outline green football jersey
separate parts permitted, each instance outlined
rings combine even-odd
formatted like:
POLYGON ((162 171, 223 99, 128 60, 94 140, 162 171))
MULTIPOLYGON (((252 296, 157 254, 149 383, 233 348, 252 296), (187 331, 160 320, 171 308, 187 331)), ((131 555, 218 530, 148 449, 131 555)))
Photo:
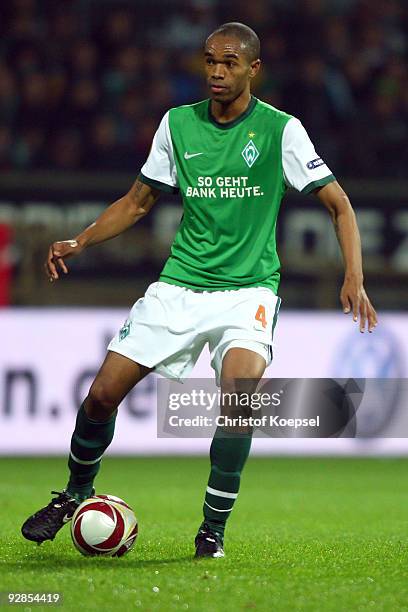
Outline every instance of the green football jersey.
POLYGON ((300 181, 301 191, 310 191, 335 179, 329 169, 317 155, 303 127, 298 120, 252 96, 248 109, 232 122, 218 123, 212 115, 209 100, 172 109, 166 114, 154 139, 150 156, 141 171, 140 180, 166 191, 180 191, 183 202, 183 216, 171 248, 171 253, 160 275, 160 280, 196 290, 234 290, 239 288, 265 286, 277 293, 280 277, 280 264, 276 246, 276 223, 280 205, 288 186, 300 181), (283 148, 283 134, 288 123, 293 123, 286 137, 287 142, 283 148), (296 169, 298 152, 303 152, 300 168, 296 169), (290 181, 290 174, 297 177, 290 181))

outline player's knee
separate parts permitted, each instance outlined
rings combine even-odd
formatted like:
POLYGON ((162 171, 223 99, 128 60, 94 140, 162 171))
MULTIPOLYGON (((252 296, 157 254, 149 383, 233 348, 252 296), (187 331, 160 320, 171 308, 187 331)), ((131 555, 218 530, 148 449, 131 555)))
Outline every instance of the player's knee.
POLYGON ((237 390, 238 387, 243 385, 246 388, 253 386, 255 390, 259 380, 263 375, 266 364, 264 357, 254 351, 238 348, 233 348, 227 351, 222 363, 221 380, 222 386, 228 387, 231 390, 237 390))
MULTIPOLYGON (((252 414, 250 397, 256 390, 260 378, 259 373, 250 369, 239 369, 234 372, 223 368, 221 379, 221 399, 220 412, 222 416, 228 417, 233 419, 237 417, 246 418, 252 414)), ((239 425, 238 427, 233 427, 232 432, 241 433, 250 433, 251 428, 239 425)))
POLYGON ((220 379, 222 393, 248 393, 250 394, 256 391, 257 386, 261 377, 257 371, 251 370, 243 370, 234 374, 231 372, 223 372, 220 379))
POLYGON ((112 391, 112 387, 109 385, 102 381, 94 381, 89 392, 85 405, 86 412, 90 418, 100 419, 102 420, 111 416, 116 409, 118 405, 117 399, 112 391))

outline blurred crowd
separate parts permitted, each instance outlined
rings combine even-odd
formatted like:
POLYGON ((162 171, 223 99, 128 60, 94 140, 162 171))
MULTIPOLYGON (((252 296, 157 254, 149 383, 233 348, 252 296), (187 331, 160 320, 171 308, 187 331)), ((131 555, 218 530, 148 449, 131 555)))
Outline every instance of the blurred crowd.
POLYGON ((202 46, 207 35, 219 24, 231 20, 242 21, 255 29, 260 37, 263 68, 254 88, 255 95, 301 119, 318 148, 337 175, 364 177, 404 177, 408 166, 408 2, 404 0, 260 0, 236 0, 232 3, 213 0, 149 0, 62 0, 2 0, 0 8, 0 171, 42 169, 94 171, 124 171, 137 173, 148 152, 153 134, 163 113, 171 106, 197 101, 207 96, 203 78, 202 46))

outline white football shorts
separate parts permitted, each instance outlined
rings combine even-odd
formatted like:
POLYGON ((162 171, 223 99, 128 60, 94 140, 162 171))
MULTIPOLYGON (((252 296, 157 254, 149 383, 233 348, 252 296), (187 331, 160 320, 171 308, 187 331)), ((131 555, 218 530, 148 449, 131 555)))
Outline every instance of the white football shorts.
POLYGON ((197 291, 159 281, 149 286, 144 296, 134 304, 123 326, 108 345, 108 350, 119 353, 140 364, 153 369, 158 373, 168 378, 179 380, 186 378, 194 366, 207 342, 211 356, 211 365, 215 372, 217 384, 219 384, 223 357, 231 347, 245 348, 260 354, 269 366, 273 355, 273 335, 281 300, 270 289, 262 287, 217 291, 197 291))

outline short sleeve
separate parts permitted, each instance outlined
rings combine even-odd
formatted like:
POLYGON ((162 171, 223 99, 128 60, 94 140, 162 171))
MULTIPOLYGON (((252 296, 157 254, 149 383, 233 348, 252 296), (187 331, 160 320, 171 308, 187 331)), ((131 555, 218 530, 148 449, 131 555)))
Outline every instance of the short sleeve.
POLYGON ((139 179, 146 184, 169 193, 176 193, 179 191, 177 173, 169 124, 169 112, 167 112, 162 119, 153 139, 151 149, 148 157, 140 172, 139 179))
POLYGON ((298 119, 293 117, 289 120, 284 129, 282 137, 282 158, 284 177, 287 185, 303 193, 309 193, 315 189, 336 180, 335 177, 322 159, 316 154, 315 148, 302 124, 298 119))

